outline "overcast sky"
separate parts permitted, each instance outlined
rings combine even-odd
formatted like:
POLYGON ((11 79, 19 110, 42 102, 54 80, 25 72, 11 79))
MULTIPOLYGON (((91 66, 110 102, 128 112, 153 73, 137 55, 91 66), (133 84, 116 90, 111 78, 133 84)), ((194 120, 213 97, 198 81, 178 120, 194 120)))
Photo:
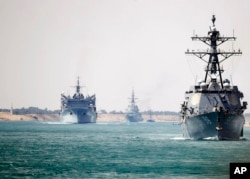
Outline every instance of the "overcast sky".
POLYGON ((116 0, 0 0, 0 78, 1 82, 0 89, 0 108, 10 108, 11 104, 16 108, 34 106, 41 108, 60 109, 60 95, 63 90, 65 94, 73 94, 75 89, 71 87, 76 84, 77 76, 80 76, 81 85, 85 86, 81 91, 86 95, 96 94, 97 109, 116 110, 126 111, 133 87, 137 99, 137 103, 141 111, 146 110, 160 110, 179 111, 186 90, 195 83, 195 79, 204 77, 204 63, 197 58, 187 56, 183 53, 188 49, 208 49, 206 45, 200 42, 192 42, 191 37, 194 33, 200 35, 207 35, 211 21, 212 14, 216 15, 216 26, 222 35, 230 36, 234 34, 237 38, 235 43, 230 42, 226 45, 219 47, 226 50, 241 49, 243 53, 242 57, 230 58, 224 65, 225 71, 224 76, 232 80, 234 85, 238 86, 245 96, 244 100, 250 104, 250 83, 249 79, 250 59, 250 0, 244 0, 116 0))

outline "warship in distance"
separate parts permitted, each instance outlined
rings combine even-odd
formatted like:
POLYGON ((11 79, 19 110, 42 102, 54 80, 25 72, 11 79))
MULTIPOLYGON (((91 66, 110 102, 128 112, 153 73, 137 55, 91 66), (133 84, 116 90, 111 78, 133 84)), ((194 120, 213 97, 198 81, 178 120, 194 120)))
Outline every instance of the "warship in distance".
POLYGON ((96 121, 97 116, 96 109, 95 101, 96 99, 95 95, 89 96, 84 97, 84 96, 80 91, 81 85, 80 87, 79 80, 79 76, 77 80, 76 90, 75 94, 71 97, 72 96, 65 96, 62 92, 61 97, 61 105, 60 120, 63 122, 72 122, 81 124, 84 123, 95 123, 96 121))
POLYGON ((242 54, 241 50, 229 52, 223 51, 217 48, 218 46, 227 41, 237 39, 234 37, 228 37, 220 36, 220 32, 215 27, 215 15, 213 15, 212 20, 213 25, 207 36, 197 36, 192 37, 192 40, 198 40, 204 43, 210 47, 210 49, 203 51, 191 51, 187 50, 186 54, 195 55, 206 63, 204 81, 199 82, 196 86, 190 86, 190 90, 185 93, 185 100, 181 106, 181 111, 183 136, 186 138, 197 139, 201 139, 213 137, 218 138, 218 140, 239 140, 243 135, 243 126, 245 121, 243 113, 247 106, 247 102, 240 102, 243 97, 243 93, 239 91, 237 86, 231 85, 229 79, 222 79, 223 68, 219 65, 233 55, 240 55, 242 54), (205 56, 209 56, 206 61, 205 56))
POLYGON ((126 120, 129 122, 139 122, 143 121, 141 114, 139 113, 139 109, 135 102, 135 98, 136 99, 134 95, 134 91, 133 89, 132 94, 131 101, 128 107, 128 111, 125 116, 126 120))

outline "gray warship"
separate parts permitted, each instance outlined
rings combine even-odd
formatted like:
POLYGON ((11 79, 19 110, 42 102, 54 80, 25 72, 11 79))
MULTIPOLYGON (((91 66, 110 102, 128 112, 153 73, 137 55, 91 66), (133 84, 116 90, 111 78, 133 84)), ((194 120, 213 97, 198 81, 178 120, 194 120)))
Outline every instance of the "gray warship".
POLYGON ((186 54, 194 55, 206 63, 205 72, 205 77, 203 81, 198 82, 198 84, 190 87, 189 91, 185 92, 185 100, 181 106, 181 124, 183 132, 183 136, 186 138, 197 139, 211 138, 215 137, 219 140, 239 140, 243 135, 243 127, 245 120, 243 113, 247 106, 247 102, 242 102, 243 92, 239 91, 237 86, 232 85, 228 79, 223 79, 222 74, 224 71, 220 64, 233 55, 241 55, 242 53, 240 50, 236 51, 235 50, 226 52, 217 48, 220 45, 230 40, 236 40, 235 36, 231 37, 220 36, 220 32, 215 28, 215 14, 212 17, 212 26, 209 31, 207 36, 199 36, 197 35, 191 38, 202 42, 211 47, 207 50, 203 51, 191 51, 187 50, 186 54))
POLYGON ((79 81, 79 76, 77 80, 77 85, 75 86, 76 90, 75 94, 71 97, 72 96, 65 96, 62 92, 61 97, 61 105, 60 120, 63 122, 76 123, 80 124, 85 123, 96 123, 97 114, 96 111, 96 107, 95 103, 96 99, 95 95, 89 96, 84 97, 84 96, 80 91, 81 87, 79 81))
POLYGON ((139 109, 135 102, 135 98, 136 99, 134 95, 134 89, 132 92, 132 97, 128 99, 131 99, 130 103, 128 107, 127 113, 126 113, 125 117, 128 122, 139 122, 143 121, 142 117, 139 111, 139 109))

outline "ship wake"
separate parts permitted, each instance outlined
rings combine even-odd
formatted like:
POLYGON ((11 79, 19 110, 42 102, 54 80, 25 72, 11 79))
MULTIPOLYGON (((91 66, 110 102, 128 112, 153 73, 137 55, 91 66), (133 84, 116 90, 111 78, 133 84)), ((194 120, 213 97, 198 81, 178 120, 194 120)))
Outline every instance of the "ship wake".
POLYGON ((63 124, 73 124, 78 122, 77 117, 73 115, 66 115, 62 117, 64 118, 61 120, 62 125, 63 124))

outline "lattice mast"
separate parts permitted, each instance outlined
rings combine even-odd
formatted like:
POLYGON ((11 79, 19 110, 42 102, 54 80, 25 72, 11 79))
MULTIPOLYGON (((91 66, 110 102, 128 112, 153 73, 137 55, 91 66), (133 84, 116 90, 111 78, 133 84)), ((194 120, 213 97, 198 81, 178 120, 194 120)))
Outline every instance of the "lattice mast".
POLYGON ((215 21, 216 19, 214 14, 212 17, 212 21, 213 25, 211 29, 211 26, 207 36, 199 36, 197 35, 190 38, 193 40, 198 40, 203 42, 208 45, 210 49, 206 51, 194 51, 194 50, 185 52, 185 54, 191 54, 196 56, 202 60, 203 61, 207 63, 207 65, 205 69, 205 77, 204 81, 206 84, 208 76, 216 75, 217 76, 219 75, 221 87, 223 88, 222 73, 225 71, 220 67, 220 63, 221 63, 230 57, 234 55, 240 55, 243 53, 239 50, 237 51, 233 50, 232 52, 228 52, 222 51, 217 49, 218 46, 229 40, 234 41, 236 40, 236 37, 225 37, 220 36, 220 32, 216 30, 215 25, 215 21), (204 58, 209 55, 208 61, 204 58), (219 60, 219 55, 223 59, 219 60))

